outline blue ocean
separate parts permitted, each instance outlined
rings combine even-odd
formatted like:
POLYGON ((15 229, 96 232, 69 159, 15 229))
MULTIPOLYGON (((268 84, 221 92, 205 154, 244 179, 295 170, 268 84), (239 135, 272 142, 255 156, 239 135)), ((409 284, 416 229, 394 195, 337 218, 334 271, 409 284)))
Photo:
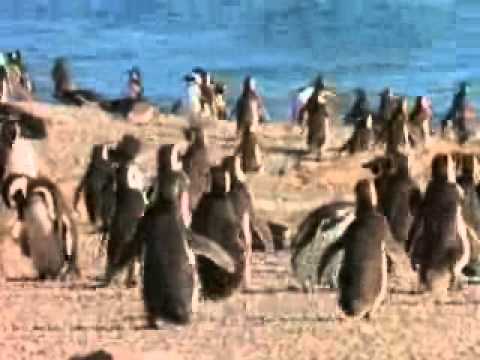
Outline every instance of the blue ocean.
POLYGON ((388 85, 396 92, 410 96, 426 94, 432 98, 435 112, 440 116, 445 112, 459 81, 468 80, 472 83, 471 98, 478 106, 480 99, 480 46, 480 3, 475 0, 204 0, 0 0, 0 46, 2 50, 22 49, 41 99, 51 101, 52 87, 50 72, 54 57, 68 57, 77 84, 113 97, 123 93, 127 76, 126 71, 133 65, 139 66, 145 76, 145 95, 159 104, 170 104, 183 93, 182 76, 194 66, 201 66, 213 72, 215 77, 226 82, 231 99, 239 93, 243 77, 248 74, 255 76, 272 118, 283 120, 288 117, 288 102, 293 90, 307 83, 319 72, 323 73, 328 83, 344 94, 359 86, 365 87, 375 104, 378 91, 388 85))

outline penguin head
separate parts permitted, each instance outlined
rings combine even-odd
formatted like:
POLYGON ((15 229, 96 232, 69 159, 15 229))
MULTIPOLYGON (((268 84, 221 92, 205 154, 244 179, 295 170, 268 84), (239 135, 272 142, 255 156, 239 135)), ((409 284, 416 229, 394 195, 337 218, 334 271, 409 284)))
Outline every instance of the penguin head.
POLYGON ((393 173, 394 169, 394 162, 391 156, 379 156, 367 162, 362 164, 362 167, 370 170, 373 175, 378 178, 379 177, 393 173))
POLYGON ((215 166, 210 169, 211 177, 211 192, 214 194, 222 195, 230 192, 231 186, 231 180, 230 173, 221 166, 215 166))
POLYGON ((256 91, 256 82, 254 78, 252 76, 248 75, 244 80, 244 86, 243 84, 244 91, 245 93, 254 92, 256 91))
POLYGON ((366 92, 363 88, 357 88, 356 90, 355 88, 356 100, 358 102, 362 102, 366 101, 367 97, 366 92))
POLYGON ((116 161, 120 163, 126 163, 134 160, 139 153, 142 145, 141 141, 132 134, 125 134, 122 138, 117 144, 115 148, 110 152, 113 156, 116 161))
POLYGON ((323 76, 324 75, 320 74, 315 78, 313 85, 314 89, 314 91, 318 92, 322 91, 326 88, 323 76))
POLYGON ((3 122, 1 130, 1 139, 4 144, 8 144, 11 148, 21 134, 20 129, 19 122, 17 121, 12 120, 8 120, 3 122))
POLYGON ((233 156, 228 156, 224 158, 222 162, 222 166, 230 175, 232 180, 236 180, 243 183, 246 182, 246 176, 242 168, 241 164, 241 160, 240 156, 236 155, 231 155, 233 156))
POLYGON ((129 79, 130 81, 134 81, 140 83, 142 82, 142 74, 139 68, 140 67, 134 66, 132 68, 128 70, 129 79))
POLYGON ((29 179, 26 175, 12 174, 8 175, 4 182, 2 194, 3 199, 6 206, 11 209, 14 208, 20 209, 25 201, 27 194, 27 190, 29 179))
POLYGON ((371 209, 375 208, 378 204, 378 200, 374 182, 368 179, 365 179, 358 181, 355 187, 355 195, 356 199, 357 209, 371 209))
POLYGON ((469 87, 470 89, 470 84, 466 81, 462 81, 459 85, 459 94, 463 95, 464 96, 468 95, 469 87))
POLYGON ((159 176, 164 171, 180 171, 183 167, 181 159, 181 148, 180 144, 170 144, 166 145, 162 145, 159 149, 157 155, 157 169, 159 176))

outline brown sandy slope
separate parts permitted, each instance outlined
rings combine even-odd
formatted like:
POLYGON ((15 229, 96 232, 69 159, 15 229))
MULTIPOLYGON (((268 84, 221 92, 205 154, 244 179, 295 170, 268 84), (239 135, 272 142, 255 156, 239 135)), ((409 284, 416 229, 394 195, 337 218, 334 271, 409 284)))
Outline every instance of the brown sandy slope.
MULTIPOLYGON (((433 305, 428 299, 408 293, 413 286, 409 283, 391 286, 391 293, 379 316, 371 321, 350 322, 339 319, 335 292, 325 291, 308 296, 297 290, 290 270, 288 251, 272 254, 255 254, 253 290, 249 294, 239 293, 224 302, 204 302, 191 325, 184 327, 165 326, 158 331, 143 330, 144 318, 139 290, 120 287, 93 290, 91 277, 101 273, 104 259, 97 256, 97 238, 91 234, 83 209, 79 217, 82 279, 73 283, 11 281, 0 283, 0 359, 63 359, 101 349, 112 351, 117 359, 363 359, 441 359, 480 358, 480 344, 477 321, 480 317, 480 289, 473 287, 452 295, 451 301, 441 306, 433 305)), ((373 155, 362 154, 353 157, 331 158, 319 163, 307 160, 299 162, 298 153, 303 147, 303 135, 285 125, 266 125, 262 135, 268 164, 265 173, 250 178, 259 212, 271 219, 289 224, 293 229, 308 211, 328 200, 338 198, 350 198, 355 181, 369 174, 359 164, 373 155)), ((156 149, 159 144, 182 140, 180 129, 186 125, 182 120, 169 117, 160 118, 147 125, 131 125, 112 120, 94 108, 77 109, 35 104, 35 110, 49 117, 49 140, 37 145, 42 158, 42 171, 58 181, 66 197, 71 200, 73 190, 85 167, 92 143, 118 140, 124 133, 131 132, 141 137, 146 144, 140 162, 147 173, 152 173, 156 149)), ((3 265, 5 275, 16 279, 33 275, 29 261, 21 256, 7 236, 3 236, 3 265)), ((231 151, 235 143, 232 124, 221 123, 216 129, 210 129, 209 136, 212 148, 212 162, 231 151)), ((416 160, 414 172, 424 185, 430 159, 436 151, 452 149, 456 146, 437 141, 431 149, 411 155, 416 160)), ((343 140, 346 131, 342 129, 338 135, 343 140)))

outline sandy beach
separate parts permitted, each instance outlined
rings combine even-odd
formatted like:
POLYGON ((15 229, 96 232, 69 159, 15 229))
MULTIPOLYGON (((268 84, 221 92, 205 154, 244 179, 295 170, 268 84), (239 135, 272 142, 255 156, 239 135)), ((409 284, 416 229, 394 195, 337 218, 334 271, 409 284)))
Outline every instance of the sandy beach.
MULTIPOLYGON (((31 265, 7 235, 2 238, 2 262, 4 274, 10 280, 0 283, 0 359, 68 359, 75 355, 102 349, 115 353, 114 359, 397 359, 474 359, 480 357, 480 339, 476 323, 480 316, 480 288, 473 286, 452 294, 447 304, 434 305, 428 297, 410 294, 414 285, 410 282, 391 283, 388 298, 375 320, 355 322, 341 319, 341 314, 336 304, 336 292, 324 290, 309 296, 299 290, 290 267, 290 254, 288 250, 271 253, 255 253, 253 261, 253 289, 247 293, 238 292, 226 301, 203 301, 191 325, 179 327, 166 324, 158 331, 145 330, 143 308, 139 288, 125 289, 122 285, 94 290, 92 278, 101 274, 104 268, 104 256, 98 256, 98 236, 92 234, 82 203, 76 219, 80 233, 80 265, 83 278, 72 283, 21 281, 34 275, 31 265)), ((297 224, 314 208, 333 199, 352 199, 352 191, 356 180, 371 176, 360 164, 375 156, 371 153, 350 156, 328 153, 325 160, 318 162, 299 156, 305 147, 304 134, 284 123, 269 123, 260 130, 266 165, 264 173, 249 176, 249 183, 254 195, 257 212, 265 218, 288 225, 291 234, 295 233, 297 224)), ((178 117, 161 115, 147 124, 130 124, 116 120, 94 107, 77 108, 53 105, 35 104, 33 109, 47 118, 48 139, 35 145, 41 160, 41 172, 55 180, 70 203, 76 186, 86 167, 92 144, 119 140, 124 133, 136 134, 144 143, 139 162, 146 175, 153 175, 156 150, 160 144, 184 141, 181 130, 188 124, 178 117)), ((218 162, 223 155, 231 153, 236 145, 234 123, 219 122, 207 129, 212 163, 218 162)), ((429 148, 416 150, 411 155, 413 175, 423 189, 430 174, 430 160, 437 152, 455 150, 459 146, 436 138, 429 148)), ((349 129, 337 128, 334 147, 340 145, 348 134, 349 129)), ((461 148, 480 152, 480 145, 468 145, 461 148)))

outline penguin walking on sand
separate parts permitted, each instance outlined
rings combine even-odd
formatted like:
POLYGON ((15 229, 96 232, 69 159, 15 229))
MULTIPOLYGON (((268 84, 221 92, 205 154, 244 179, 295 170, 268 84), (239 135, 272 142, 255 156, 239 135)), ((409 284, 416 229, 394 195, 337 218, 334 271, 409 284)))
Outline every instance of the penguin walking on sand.
POLYGON ((241 160, 241 165, 242 169, 245 173, 249 173, 262 172, 264 169, 264 159, 262 150, 258 136, 256 127, 253 125, 247 128, 244 128, 240 142, 235 152, 236 155, 240 156, 241 160))
POLYGON ((477 191, 478 177, 479 173, 478 160, 476 155, 471 153, 460 154, 460 173, 457 178, 457 182, 462 189, 464 194, 462 206, 462 211, 467 228, 467 232, 470 243, 471 252, 469 264, 462 271, 468 276, 480 276, 480 240, 480 199, 477 191))
POLYGON ((428 185, 423 201, 410 231, 407 247, 409 251, 412 264, 418 271, 420 285, 426 290, 433 293, 439 301, 445 296, 448 289, 454 289, 461 285, 462 275, 462 269, 468 264, 470 257, 470 246, 466 226, 462 212, 462 199, 463 195, 460 187, 456 184, 454 163, 451 156, 447 154, 437 154, 432 161, 432 178, 428 185))
POLYGON ((74 194, 73 207, 76 212, 82 191, 84 195, 84 201, 90 223, 95 226, 100 222, 100 233, 107 233, 115 210, 116 188, 115 177, 116 165, 112 158, 112 153, 113 144, 97 144, 93 146, 89 163, 85 173, 76 189, 74 194))
MULTIPOLYGON (((266 222, 258 217, 255 211, 253 195, 247 183, 246 176, 241 167, 241 158, 235 155, 224 157, 222 164, 223 168, 229 173, 231 180, 231 187, 229 195, 240 223, 241 223, 243 236, 246 244, 251 244, 252 249, 262 250, 272 252, 274 248, 272 231, 266 222)), ((247 245, 247 250, 250 248, 247 245)))
MULTIPOLYGON (((135 137, 131 135, 125 135, 117 145, 114 150, 113 156, 118 165, 115 176, 116 182, 116 190, 115 209, 108 233, 107 250, 107 268, 106 273, 109 274, 111 266, 116 263, 121 253, 121 249, 133 241, 134 235, 139 221, 143 215, 145 210, 144 186, 144 176, 134 161, 140 150, 141 146, 141 142, 135 137)), ((133 286, 135 283, 134 277, 135 273, 135 261, 131 261, 129 268, 126 282, 127 286, 133 286)))
POLYGON ((391 160, 394 161, 394 170, 389 174, 385 174, 385 184, 382 198, 379 202, 379 207, 387 219, 389 224, 394 238, 404 249, 407 243, 409 230, 422 201, 422 194, 418 185, 411 177, 409 173, 409 166, 408 157, 400 153, 391 160))
POLYGON ((200 127, 191 127, 184 130, 185 138, 189 141, 189 145, 185 153, 182 158, 183 166, 185 172, 188 176, 190 180, 189 186, 190 204, 193 210, 197 205, 203 193, 209 189, 210 183, 210 165, 207 144, 207 137, 204 129, 200 127))
POLYGON ((198 310, 199 285, 197 270, 196 256, 201 255, 208 258, 228 273, 234 271, 234 263, 230 256, 220 247, 209 239, 192 233, 189 227, 191 219, 188 190, 188 177, 182 170, 178 145, 164 145, 159 148, 157 159, 157 176, 151 196, 149 206, 137 228, 135 240, 122 250, 121 255, 112 267, 110 275, 111 277, 134 256, 143 251, 143 299, 149 327, 156 328, 160 319, 179 324, 190 323, 192 314, 198 310))
POLYGON ((364 121, 368 116, 372 114, 372 113, 365 89, 359 88, 355 90, 356 98, 351 108, 344 118, 344 123, 350 125, 356 125, 358 121, 364 121))
POLYGON ((235 260, 235 272, 230 275, 209 260, 202 257, 198 259, 198 268, 204 296, 211 299, 221 299, 229 296, 243 283, 246 288, 250 286, 251 278, 250 262, 248 258, 251 250, 242 238, 242 228, 229 195, 231 188, 231 179, 229 173, 220 166, 211 168, 212 183, 210 192, 204 194, 193 214, 192 223, 192 230, 196 233, 210 238, 227 251, 227 253, 235 260))
POLYGON ((2 191, 2 196, 7 207, 17 210, 19 220, 23 223, 20 242, 23 254, 31 258, 40 280, 80 276, 80 272, 77 263, 78 250, 77 245, 77 230, 63 196, 57 186, 49 179, 42 177, 32 178, 25 175, 11 174, 6 178, 2 191))
POLYGON ((316 153, 317 160, 320 160, 323 154, 324 148, 330 143, 331 131, 331 122, 327 108, 326 100, 322 92, 324 88, 323 80, 319 80, 315 85, 314 90, 304 107, 299 111, 298 120, 302 127, 304 127, 306 114, 307 136, 307 145, 310 151, 316 153))
POLYGON ((263 101, 256 88, 256 82, 254 78, 248 75, 244 80, 243 85, 243 90, 241 95, 237 101, 234 111, 236 115, 237 123, 237 134, 242 134, 245 129, 253 127, 256 128, 262 123, 268 120, 268 115, 263 101))
POLYGON ((345 252, 339 275, 339 304, 343 312, 348 316, 359 318, 374 316, 387 294, 387 265, 386 242, 391 241, 392 235, 385 217, 376 210, 376 194, 373 182, 366 180, 360 180, 355 187, 356 203, 356 211, 355 220, 350 224, 345 232, 339 240, 328 247, 323 255, 318 268, 319 278, 332 256, 342 248, 345 252))

